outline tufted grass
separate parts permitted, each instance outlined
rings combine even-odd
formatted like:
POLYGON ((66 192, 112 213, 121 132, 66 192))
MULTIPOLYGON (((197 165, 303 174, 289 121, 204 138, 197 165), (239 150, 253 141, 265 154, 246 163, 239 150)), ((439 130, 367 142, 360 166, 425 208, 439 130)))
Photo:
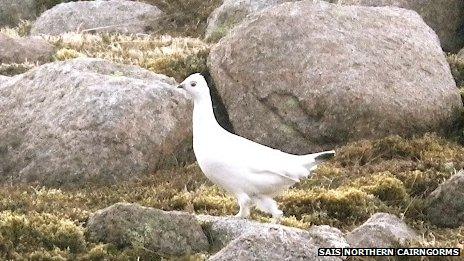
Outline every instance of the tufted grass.
MULTIPOLYGON (((453 175, 455 170, 464 167, 464 147, 458 144, 433 135, 425 136, 409 140, 394 136, 376 140, 355 142, 339 149, 335 158, 320 167, 312 178, 304 180, 278 197, 278 202, 285 215, 282 224, 306 229, 312 225, 327 224, 348 231, 365 221, 373 213, 381 211, 392 213, 402 217, 424 237, 412 245, 418 246, 437 247, 463 247, 464 226, 454 229, 443 229, 435 227, 427 222, 424 213, 426 205, 425 197, 429 194, 443 181, 453 175)), ((233 215, 239 210, 235 200, 206 179, 197 166, 193 164, 189 166, 155 173, 140 180, 108 187, 91 186, 83 189, 62 190, 26 186, 5 186, 0 188, 0 231, 0 259, 33 259, 61 259, 94 260, 109 259, 114 260, 154 258, 153 254, 144 249, 118 249, 111 245, 93 244, 85 239, 85 223, 92 212, 118 202, 136 202, 142 205, 167 210, 180 210, 198 214, 233 215)), ((270 222, 270 217, 258 211, 253 211, 252 218, 264 222, 270 222)), ((184 258, 192 260, 203 260, 207 256, 200 254, 184 258)))
POLYGON ((182 80, 192 73, 207 71, 206 61, 209 51, 210 46, 199 40, 194 38, 163 36, 159 37, 155 36, 142 35, 138 36, 130 36, 115 34, 81 34, 72 33, 64 35, 48 37, 47 40, 54 45, 58 50, 55 56, 56 60, 63 60, 72 59, 78 57, 84 57, 101 58, 124 64, 136 65, 154 72, 163 74, 173 77, 178 81, 182 80))
MULTIPOLYGON (((198 39, 185 37, 157 36, 141 35, 137 36, 133 35, 131 36, 115 34, 85 34, 70 33, 59 36, 48 36, 44 38, 56 47, 56 53, 54 57, 55 61, 62 61, 80 57, 103 58, 114 62, 131 65, 136 65, 149 70, 175 78, 177 81, 181 81, 191 74, 199 72, 205 74, 208 72, 206 63, 210 46, 198 39)), ((39 64, 27 63, 20 64, 0 64, 0 74, 9 76, 19 74, 37 66, 39 64)), ((18 30, 4 28, 2 32, 14 37, 22 37, 18 30)))

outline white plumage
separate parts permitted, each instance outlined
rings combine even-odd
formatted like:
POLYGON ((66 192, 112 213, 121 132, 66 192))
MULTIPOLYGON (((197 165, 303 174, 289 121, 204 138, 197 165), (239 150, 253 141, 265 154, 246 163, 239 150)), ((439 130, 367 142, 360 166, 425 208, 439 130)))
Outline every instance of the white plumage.
POLYGON ((334 151, 329 151, 301 156, 285 153, 279 150, 273 149, 228 132, 219 125, 214 116, 210 93, 206 80, 199 74, 193 74, 183 81, 179 87, 187 91, 194 98, 193 123, 193 148, 198 163, 201 169, 210 180, 236 197, 240 206, 239 217, 248 217, 250 213, 250 208, 254 203, 258 209, 270 214, 277 219, 281 217, 282 213, 273 197, 302 179, 307 177, 319 162, 334 155, 334 151))

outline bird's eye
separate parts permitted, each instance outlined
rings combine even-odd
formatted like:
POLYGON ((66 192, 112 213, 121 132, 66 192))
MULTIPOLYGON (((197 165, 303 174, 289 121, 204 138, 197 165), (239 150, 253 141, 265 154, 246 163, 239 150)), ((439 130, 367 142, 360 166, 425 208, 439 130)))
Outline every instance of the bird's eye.
POLYGON ((195 82, 191 82, 191 86, 194 87, 195 87, 197 83, 195 82))

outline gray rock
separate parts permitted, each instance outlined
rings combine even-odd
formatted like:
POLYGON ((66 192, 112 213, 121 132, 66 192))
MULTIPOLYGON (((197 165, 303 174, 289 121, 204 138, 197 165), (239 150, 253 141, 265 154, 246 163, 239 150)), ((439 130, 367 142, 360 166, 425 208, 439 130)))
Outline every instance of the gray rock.
POLYGON ((335 2, 342 4, 376 6, 395 6, 413 10, 419 13, 430 27, 435 30, 441 41, 442 46, 445 51, 452 52, 458 51, 464 44, 464 1, 460 0, 442 0, 438 1, 434 0, 338 0, 335 2))
POLYGON ((13 38, 3 34, 0 34, 0 63, 22 63, 27 62, 34 63, 43 63, 50 62, 52 58, 55 53, 54 46, 49 43, 43 39, 39 37, 13 38))
POLYGON ((427 213, 428 219, 435 225, 443 227, 452 227, 450 228, 458 227, 464 224, 464 171, 460 171, 444 182, 434 191, 428 196, 429 203, 427 213))
POLYGON ((462 49, 457 53, 457 57, 460 59, 463 59, 464 61, 464 48, 462 49))
POLYGON ((345 238, 343 234, 339 229, 325 225, 319 226, 312 226, 308 231, 311 236, 314 240, 315 244, 321 247, 326 248, 345 248, 350 247, 345 238))
POLYGON ((264 233, 271 231, 290 231, 288 235, 298 235, 298 237, 303 237, 310 241, 312 245, 315 245, 319 247, 349 247, 343 235, 338 229, 327 226, 315 226, 307 231, 275 224, 261 223, 253 221, 232 217, 219 217, 204 215, 199 215, 195 218, 201 223, 203 228, 209 239, 212 252, 217 251, 227 246, 228 244, 246 234, 251 233, 257 234, 264 233))
POLYGON ((36 17, 36 0, 0 0, 0 26, 15 26, 22 20, 30 20, 36 17))
POLYGON ((153 5, 138 2, 121 0, 115 0, 113 1, 84 1, 65 3, 60 4, 44 12, 34 23, 31 30, 32 35, 46 34, 47 35, 58 35, 64 33, 73 31, 108 32, 114 32, 127 34, 136 33, 147 33, 158 29, 158 23, 164 13, 153 5))
POLYGON ((119 247, 142 247, 154 252, 161 256, 179 256, 208 250, 209 245, 205 234, 193 215, 176 211, 168 212, 156 209, 143 207, 137 204, 119 203, 98 211, 89 218, 87 226, 87 234, 89 239, 95 242, 112 243, 119 247))
POLYGON ((11 78, 6 76, 0 75, 0 87, 1 85, 1 84, 5 82, 11 78))
POLYGON ((207 28, 206 29, 205 38, 210 41, 215 41, 224 36, 231 29, 236 25, 243 21, 245 17, 252 13, 260 11, 268 7, 274 6, 286 2, 293 0, 225 0, 222 5, 217 8, 212 12, 208 18, 207 28))
POLYGON ((221 217, 205 215, 198 215, 197 219, 202 225, 206 234, 207 234, 211 245, 212 251, 217 251, 225 247, 228 243, 237 238, 241 235, 247 232, 255 230, 259 230, 267 228, 276 228, 281 227, 278 225, 261 223, 244 219, 233 217, 221 217))
POLYGON ((324 2, 302 1, 284 3, 249 16, 246 21, 237 26, 211 50, 208 64, 218 92, 227 110, 235 133, 260 143, 292 153, 302 154, 335 147, 350 141, 394 135, 409 136, 432 132, 447 134, 461 124, 462 102, 437 36, 415 11, 391 7, 373 7, 337 5, 324 2))
POLYGON ((176 82, 171 78, 153 73, 135 66, 122 65, 99 59, 80 58, 73 60, 46 64, 14 77, 0 86, 0 157, 0 182, 36 182, 43 185, 60 186, 66 187, 86 184, 90 182, 109 184, 150 173, 164 166, 166 162, 174 157, 182 157, 181 152, 191 147, 191 103, 185 95, 174 88, 176 82))
POLYGON ((347 234, 346 238, 350 246, 359 248, 374 247, 384 248, 387 247, 396 247, 404 245, 408 241, 419 238, 416 232, 410 228, 400 219, 394 215, 386 213, 376 213, 363 224, 351 232, 347 234))
POLYGON ((219 260, 223 261, 230 260, 342 260, 338 257, 322 257, 318 256, 318 246, 308 232, 296 229, 292 229, 281 227, 265 227, 257 230, 251 230, 241 235, 217 253, 210 257, 209 261, 214 261, 219 260))

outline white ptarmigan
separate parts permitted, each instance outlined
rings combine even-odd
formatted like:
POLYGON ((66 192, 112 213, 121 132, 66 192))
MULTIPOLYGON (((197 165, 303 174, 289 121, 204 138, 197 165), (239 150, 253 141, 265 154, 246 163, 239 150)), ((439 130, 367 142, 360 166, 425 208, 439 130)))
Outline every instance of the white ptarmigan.
POLYGON ((308 177, 318 163, 332 157, 335 151, 328 151, 306 155, 294 155, 270 148, 226 131, 219 125, 214 116, 210 91, 206 81, 201 74, 193 74, 184 80, 178 87, 183 89, 192 96, 194 101, 193 118, 193 149, 199 166, 209 180, 231 193, 237 198, 240 208, 236 216, 247 218, 250 214, 250 208, 254 203, 258 209, 272 215, 277 221, 282 215, 282 211, 278 209, 277 203, 273 198, 283 191, 304 178, 308 177))

